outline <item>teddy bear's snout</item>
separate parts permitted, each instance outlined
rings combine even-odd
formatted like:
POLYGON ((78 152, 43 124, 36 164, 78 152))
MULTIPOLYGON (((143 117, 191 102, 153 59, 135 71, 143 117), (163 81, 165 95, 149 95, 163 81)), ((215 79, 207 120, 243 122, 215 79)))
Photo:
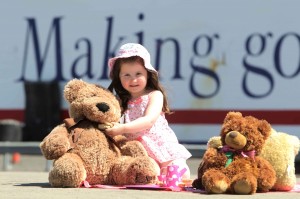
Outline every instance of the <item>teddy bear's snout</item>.
POLYGON ((96 106, 100 111, 104 113, 108 111, 110 109, 109 105, 103 102, 101 103, 97 103, 96 106))
POLYGON ((237 131, 230 131, 232 132, 228 132, 225 138, 225 141, 226 145, 230 146, 230 147, 238 150, 244 148, 247 142, 247 141, 246 137, 239 132, 237 131))

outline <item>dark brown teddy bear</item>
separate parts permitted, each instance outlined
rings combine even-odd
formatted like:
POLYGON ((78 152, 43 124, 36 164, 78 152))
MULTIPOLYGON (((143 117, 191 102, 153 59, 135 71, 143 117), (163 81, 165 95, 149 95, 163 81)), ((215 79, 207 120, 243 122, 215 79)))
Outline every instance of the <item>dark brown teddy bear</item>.
POLYGON ((269 136, 271 132, 271 126, 267 121, 258 119, 251 116, 243 117, 240 112, 229 112, 226 116, 223 123, 220 134, 223 148, 208 147, 198 168, 198 178, 193 183, 193 187, 201 189, 204 188, 207 193, 214 194, 226 193, 239 194, 252 194, 258 192, 267 192, 272 188, 276 180, 276 174, 270 163, 262 157, 258 157, 266 140, 269 136))
POLYGON ((120 118, 121 112, 119 103, 112 93, 102 87, 92 84, 87 83, 81 80, 75 79, 67 83, 64 90, 64 97, 70 103, 69 112, 71 118, 65 119, 64 123, 54 128, 44 139, 40 145, 41 150, 46 159, 55 160, 52 169, 49 174, 49 182, 54 187, 79 187, 83 181, 87 181, 91 184, 120 185, 131 184, 142 184, 155 183, 159 172, 159 168, 155 161, 148 156, 146 151, 142 145, 136 141, 127 141, 122 135, 114 139, 107 136, 104 132, 98 128, 99 124, 103 124, 103 128, 113 122, 118 122, 120 118))

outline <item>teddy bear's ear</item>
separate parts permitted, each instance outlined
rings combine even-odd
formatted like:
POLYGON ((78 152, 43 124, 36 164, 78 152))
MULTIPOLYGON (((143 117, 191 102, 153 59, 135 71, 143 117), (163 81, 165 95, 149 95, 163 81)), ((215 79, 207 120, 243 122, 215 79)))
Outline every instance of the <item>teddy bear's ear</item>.
POLYGON ((70 80, 65 86, 64 91, 64 97, 67 101, 71 103, 73 101, 77 98, 76 94, 79 92, 76 92, 87 85, 84 81, 77 79, 72 79, 74 80, 70 80))
POLYGON ((235 119, 239 119, 238 120, 243 117, 241 112, 235 112, 231 111, 229 112, 228 112, 224 120, 224 123, 231 120, 235 119))
POLYGON ((272 128, 270 124, 265 120, 259 120, 258 130, 259 130, 262 135, 264 135, 265 140, 267 140, 267 138, 271 135, 272 131, 272 128))

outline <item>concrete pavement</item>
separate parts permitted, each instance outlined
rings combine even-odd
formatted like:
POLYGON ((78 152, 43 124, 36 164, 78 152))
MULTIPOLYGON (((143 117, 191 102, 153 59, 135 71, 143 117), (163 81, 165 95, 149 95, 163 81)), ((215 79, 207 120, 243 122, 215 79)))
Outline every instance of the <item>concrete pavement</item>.
MULTIPOLYGON (((223 199, 237 197, 242 199, 251 197, 252 198, 277 199, 292 199, 299 198, 300 193, 292 192, 280 192, 258 193, 250 196, 246 195, 239 196, 233 195, 227 195, 223 194, 219 195, 209 195, 201 193, 184 192, 180 192, 149 190, 116 189, 85 188, 51 188, 48 182, 48 172, 44 171, 46 163, 42 156, 28 156, 22 155, 20 163, 12 166, 10 171, 0 172, 0 197, 4 199, 13 199, 18 198, 22 199, 31 198, 29 199, 41 198, 45 199, 52 198, 62 198, 66 199, 83 198, 103 198, 107 199, 112 198, 132 199, 136 198, 149 199, 147 198, 155 199, 172 198, 177 199, 190 198, 188 199, 199 198, 208 198, 223 199)), ((188 162, 192 172, 192 178, 196 177, 197 168, 200 161, 200 158, 191 158, 188 162)), ((298 183, 300 183, 300 176, 298 176, 298 183)), ((0 161, 1 162, 3 158, 1 156, 0 161)))

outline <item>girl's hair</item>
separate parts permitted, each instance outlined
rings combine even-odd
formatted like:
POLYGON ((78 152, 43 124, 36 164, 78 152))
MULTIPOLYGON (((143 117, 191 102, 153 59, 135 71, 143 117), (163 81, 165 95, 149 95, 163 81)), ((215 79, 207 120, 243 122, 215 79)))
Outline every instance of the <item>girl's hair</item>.
MULTIPOLYGON (((130 63, 137 62, 143 65, 144 67, 144 61, 141 57, 137 56, 131 56, 133 57, 124 58, 120 58, 116 60, 111 72, 110 76, 112 80, 112 81, 108 88, 112 93, 114 89, 115 91, 118 96, 121 100, 121 106, 123 110, 123 113, 127 108, 127 104, 130 99, 130 93, 126 90, 123 87, 120 80, 119 76, 121 65, 124 63, 130 63)), ((166 93, 159 81, 157 72, 153 71, 147 70, 148 78, 146 86, 146 89, 151 90, 158 90, 162 92, 163 96, 163 106, 162 111, 168 114, 170 114, 171 113, 168 102, 166 93)))

